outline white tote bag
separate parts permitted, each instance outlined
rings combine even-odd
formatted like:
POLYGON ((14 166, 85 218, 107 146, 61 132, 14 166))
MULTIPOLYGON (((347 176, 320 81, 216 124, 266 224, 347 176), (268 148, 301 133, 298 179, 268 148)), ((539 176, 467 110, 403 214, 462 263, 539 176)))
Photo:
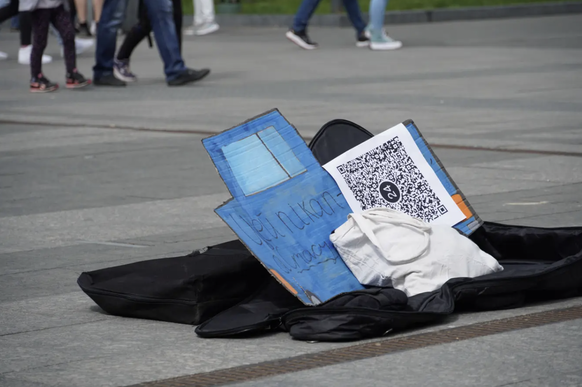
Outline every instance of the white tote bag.
POLYGON ((351 271, 363 285, 378 286, 390 286, 403 291, 410 296, 439 289, 448 279, 460 277, 476 277, 503 270, 502 266, 491 256, 483 251, 468 238, 460 234, 452 226, 432 225, 397 211, 386 208, 373 208, 358 214, 353 213, 348 216, 348 220, 331 234, 330 239, 351 271))

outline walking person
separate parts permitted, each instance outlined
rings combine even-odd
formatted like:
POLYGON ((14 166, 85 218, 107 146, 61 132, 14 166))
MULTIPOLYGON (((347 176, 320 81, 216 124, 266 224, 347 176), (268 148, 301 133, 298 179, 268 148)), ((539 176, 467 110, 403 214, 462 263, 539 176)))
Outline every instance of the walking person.
POLYGON ((402 47, 402 42, 393 39, 386 34, 384 27, 385 14, 388 3, 388 0, 371 0, 369 9, 370 23, 366 28, 366 32, 369 34, 370 40, 370 49, 375 50, 394 50, 402 47))
MULTIPOLYGON (((321 0, 303 0, 295 16, 291 29, 286 33, 286 37, 291 41, 303 49, 312 50, 318 48, 318 44, 310 39, 307 33, 307 27, 310 19, 315 11, 321 0)), ((357 0, 343 0, 344 7, 352 24, 356 31, 356 47, 368 47, 370 41, 365 32, 366 24, 362 18, 361 11, 357 0)))
MULTIPOLYGON (((171 86, 179 86, 202 79, 210 73, 209 69, 194 70, 186 67, 180 52, 179 42, 173 17, 173 8, 171 0, 143 0, 152 28, 158 49, 163 61, 167 84, 171 86)), ((127 0, 104 0, 100 22, 97 29, 96 63, 93 69, 94 73, 94 84, 102 86, 125 86, 126 82, 120 80, 115 77, 113 72, 117 33, 125 16, 127 5, 127 0)))
POLYGON ((187 35, 194 35, 201 36, 210 34, 219 30, 219 25, 215 21, 215 9, 213 0, 193 0, 194 15, 193 20, 193 26, 183 31, 187 35))
MULTIPOLYGON (((141 0, 139 4, 138 17, 139 21, 131 29, 126 35, 121 47, 119 49, 113 64, 114 76, 118 79, 125 82, 133 82, 137 81, 137 77, 130 69, 130 58, 133 51, 144 38, 149 38, 151 47, 151 41, 150 34, 152 30, 151 23, 147 14, 147 10, 141 0)), ((183 19, 182 0, 172 0, 173 12, 173 17, 180 53, 182 46, 182 23, 183 19)))
MULTIPOLYGON (((9 4, 0 8, 0 23, 13 17, 18 17, 19 21, 20 47, 18 54, 18 63, 25 65, 30 65, 30 60, 32 49, 32 29, 31 12, 19 12, 19 0, 10 0, 9 4)), ((84 51, 94 44, 93 42, 75 38, 76 53, 78 54, 84 51)), ((52 57, 48 55, 42 54, 42 64, 46 64, 52 62, 52 57)), ((0 51, 0 59, 6 59, 7 55, 0 51)), ((62 41, 57 35, 59 45, 63 46, 62 41)))
POLYGON ((75 26, 75 16, 78 23, 78 30, 76 27, 76 31, 83 36, 87 37, 91 37, 95 35, 96 25, 99 21, 102 5, 102 0, 92 0, 93 12, 93 21, 91 24, 87 18, 88 12, 88 0, 68 0, 71 11, 71 17, 75 26))
MULTIPOLYGON (((0 8, 0 23, 17 16, 19 18, 20 36, 20 48, 18 54, 18 62, 21 64, 30 65, 30 57, 32 49, 32 30, 30 14, 26 12, 19 12, 19 0, 10 0, 7 4, 0 8)), ((42 62, 44 64, 52 62, 52 57, 47 55, 42 55, 42 62)), ((0 51, 0 59, 7 59, 8 55, 4 52, 0 51)))
POLYGON ((30 60, 31 71, 30 92, 48 92, 55 91, 59 87, 57 83, 53 83, 46 78, 42 72, 42 56, 47 43, 50 22, 57 28, 63 40, 66 69, 66 88, 78 88, 86 86, 92 82, 85 78, 78 71, 76 67, 75 40, 75 33, 73 25, 71 23, 69 12, 66 11, 63 4, 65 0, 20 0, 19 10, 25 12, 30 10, 31 16, 34 40, 30 60))
POLYGON ((71 11, 71 18, 75 27, 75 16, 78 23, 78 33, 86 37, 92 37, 92 34, 90 30, 90 25, 87 21, 87 0, 69 0, 69 7, 71 11))
MULTIPOLYGON (((19 13, 19 0, 10 0, 8 4, 0 8, 0 23, 1 23, 15 16, 19 16, 20 32, 20 42, 21 44, 18 55, 18 60, 20 64, 30 64, 30 56, 32 48, 32 30, 30 16, 28 13, 19 13)), ((52 62, 52 57, 43 54, 42 61, 43 64, 52 62)), ((4 52, 0 52, 0 59, 5 59, 9 56, 4 52)))

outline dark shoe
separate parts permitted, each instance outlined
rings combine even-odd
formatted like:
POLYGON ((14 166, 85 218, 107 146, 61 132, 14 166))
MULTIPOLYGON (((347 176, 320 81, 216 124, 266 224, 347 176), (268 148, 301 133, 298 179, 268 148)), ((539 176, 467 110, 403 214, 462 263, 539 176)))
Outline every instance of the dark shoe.
POLYGON ((93 36, 90 30, 90 27, 86 24, 88 23, 80 23, 79 26, 79 35, 86 37, 91 37, 93 36))
POLYGON ((126 83, 116 78, 113 74, 109 74, 97 79, 94 79, 93 82, 94 85, 102 86, 106 86, 121 87, 126 86, 126 83))
POLYGON ((58 84, 50 82, 45 76, 39 73, 38 77, 32 78, 30 84, 30 92, 37 93, 42 93, 51 92, 57 90, 59 86, 58 84))
POLYGON ((113 68, 114 72, 114 76, 118 79, 125 82, 133 82, 137 81, 137 76, 131 72, 129 64, 129 59, 121 60, 115 59, 113 68))
POLYGON ((307 34, 306 30, 302 31, 295 31, 291 29, 286 33, 286 37, 291 41, 300 47, 308 50, 312 50, 318 48, 318 44, 312 41, 307 34))
POLYGON ((210 73, 210 69, 202 69, 200 70, 188 69, 183 72, 176 78, 172 80, 167 82, 168 86, 178 86, 193 82, 200 80, 205 77, 210 73))
POLYGON ((72 73, 68 73, 66 77, 66 88, 71 88, 69 89, 77 88, 81 88, 91 84, 91 80, 87 79, 75 69, 72 73))
POLYGON ((356 47, 369 47, 370 43, 370 38, 369 38, 367 33, 366 32, 362 32, 358 37, 356 43, 356 47))

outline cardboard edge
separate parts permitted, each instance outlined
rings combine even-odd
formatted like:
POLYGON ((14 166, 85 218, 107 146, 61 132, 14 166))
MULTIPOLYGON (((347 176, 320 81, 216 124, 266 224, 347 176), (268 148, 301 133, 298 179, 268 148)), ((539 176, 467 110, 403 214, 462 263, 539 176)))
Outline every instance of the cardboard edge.
MULTIPOLYGON (((475 221, 470 223, 478 222, 478 227, 471 228, 471 233, 483 224, 483 220, 481 218, 477 213, 472 206, 464 193, 450 175, 444 165, 440 160, 422 133, 422 132, 416 123, 412 119, 408 119, 403 122, 403 124, 405 127, 411 124, 415 126, 420 137, 424 142, 431 153, 434 159, 437 163, 440 168, 444 173, 449 180, 449 181, 456 190, 455 195, 459 195, 461 197, 462 201, 471 212, 475 221)), ((459 224, 470 221, 471 218, 466 218, 466 219, 458 223, 459 224)))

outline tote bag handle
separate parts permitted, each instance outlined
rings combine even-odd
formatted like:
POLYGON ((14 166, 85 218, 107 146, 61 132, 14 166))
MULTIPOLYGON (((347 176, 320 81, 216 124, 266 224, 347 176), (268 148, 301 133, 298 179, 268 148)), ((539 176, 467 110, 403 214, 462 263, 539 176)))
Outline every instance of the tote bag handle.
POLYGON ((390 260, 384 253, 384 258, 388 261, 395 264, 405 264, 413 261, 426 252, 429 246, 429 236, 427 232, 431 227, 423 222, 396 211, 388 209, 374 209, 367 211, 366 216, 359 213, 352 213, 347 216, 353 219, 360 229, 377 249, 383 253, 380 243, 377 237, 370 226, 371 220, 366 218, 373 216, 380 223, 385 223, 403 227, 415 232, 422 234, 424 238, 423 243, 419 244, 417 251, 410 254, 410 257, 401 259, 397 261, 390 260))

